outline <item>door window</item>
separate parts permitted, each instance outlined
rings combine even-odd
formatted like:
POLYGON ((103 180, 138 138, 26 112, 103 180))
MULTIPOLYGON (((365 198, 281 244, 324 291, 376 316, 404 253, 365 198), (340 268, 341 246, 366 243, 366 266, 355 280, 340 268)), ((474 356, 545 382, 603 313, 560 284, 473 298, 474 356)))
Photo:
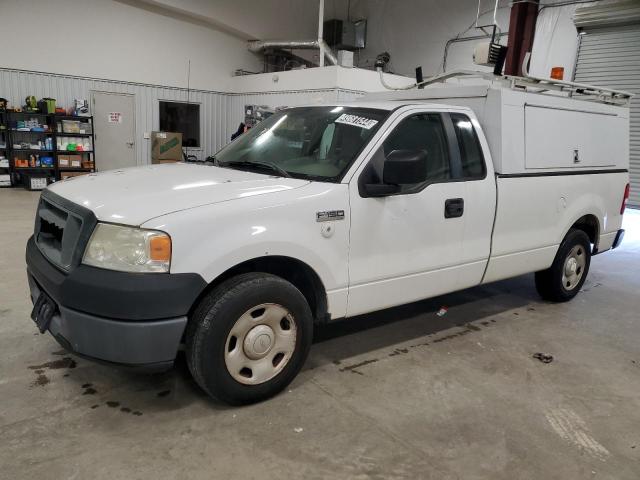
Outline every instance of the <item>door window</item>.
POLYGON ((460 151, 462 176, 463 179, 480 179, 485 177, 486 173, 486 169, 481 147, 476 133, 471 120, 467 116, 462 114, 452 113, 450 116, 453 123, 460 151))
POLYGON ((451 173, 449 153, 446 134, 443 124, 441 115, 437 113, 411 115, 402 121, 391 133, 373 156, 368 166, 360 179, 360 184, 381 184, 383 179, 383 170, 386 157, 395 150, 424 150, 427 155, 426 173, 427 181, 400 186, 400 194, 414 193, 423 189, 428 184, 446 181, 451 179, 451 173))

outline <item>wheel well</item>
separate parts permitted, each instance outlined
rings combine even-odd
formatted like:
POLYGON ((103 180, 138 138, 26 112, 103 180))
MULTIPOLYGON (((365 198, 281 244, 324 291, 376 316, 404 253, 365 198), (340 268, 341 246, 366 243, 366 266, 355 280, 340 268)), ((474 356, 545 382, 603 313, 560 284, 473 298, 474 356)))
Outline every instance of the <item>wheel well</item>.
POLYGON ((267 256, 246 261, 229 269, 213 280, 201 294, 194 304, 193 310, 204 296, 221 283, 232 277, 245 273, 256 272, 268 273, 283 278, 298 288, 308 302, 315 321, 320 322, 325 321, 328 310, 326 291, 320 278, 310 266, 299 260, 284 256, 267 256))
POLYGON ((599 223, 597 219, 594 215, 588 214, 580 218, 573 224, 571 228, 581 230, 585 232, 589 238, 590 242, 594 246, 593 248, 594 252, 597 251, 598 242, 599 238, 599 223))

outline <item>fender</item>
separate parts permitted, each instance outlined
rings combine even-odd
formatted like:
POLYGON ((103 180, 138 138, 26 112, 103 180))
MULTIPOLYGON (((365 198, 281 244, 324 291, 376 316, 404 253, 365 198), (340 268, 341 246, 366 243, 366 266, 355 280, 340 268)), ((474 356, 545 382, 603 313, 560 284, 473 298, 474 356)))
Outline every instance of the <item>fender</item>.
POLYGON ((345 316, 348 285, 348 262, 349 228, 348 185, 315 182, 293 192, 285 191, 264 195, 259 199, 248 197, 195 208, 162 216, 145 223, 143 227, 164 230, 172 237, 172 256, 171 273, 193 272, 199 274, 209 284, 228 270, 246 261, 262 257, 275 256, 289 257, 308 265, 319 277, 327 291, 328 309, 332 317, 345 316), (345 211, 344 219, 325 222, 317 222, 317 212, 336 209, 345 211))
MULTIPOLYGON (((594 251, 600 250, 601 242, 605 235, 612 238, 621 226, 622 220, 619 210, 622 194, 628 178, 626 173, 613 173, 605 175, 598 175, 597 183, 588 175, 578 175, 567 177, 568 187, 566 191, 571 192, 575 191, 586 192, 573 197, 570 192, 566 197, 567 201, 561 223, 562 229, 558 231, 557 242, 561 242, 573 224, 585 215, 593 215, 597 220, 597 230, 594 245, 594 251)), ((605 243, 605 249, 611 247, 605 243)))

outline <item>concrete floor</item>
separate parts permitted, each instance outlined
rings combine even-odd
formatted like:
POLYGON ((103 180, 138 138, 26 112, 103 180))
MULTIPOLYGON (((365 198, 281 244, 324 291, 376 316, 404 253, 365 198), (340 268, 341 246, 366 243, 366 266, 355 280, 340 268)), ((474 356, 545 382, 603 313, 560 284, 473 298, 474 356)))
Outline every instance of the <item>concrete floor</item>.
POLYGON ((581 294, 570 304, 546 304, 536 295, 530 275, 331 325, 320 331, 305 369, 285 393, 265 403, 233 409, 210 401, 191 381, 183 357, 172 372, 156 376, 138 376, 67 356, 49 335, 40 335, 31 321, 23 258, 24 246, 32 227, 37 194, 18 190, 0 190, 0 437, 0 478, 136 479, 141 478, 294 478, 573 479, 640 479, 640 211, 626 214, 627 237, 621 249, 593 258, 592 270, 581 294), (546 365, 531 357, 534 352, 552 353, 556 360, 546 365), (441 318, 435 313, 443 304, 450 308, 441 318))

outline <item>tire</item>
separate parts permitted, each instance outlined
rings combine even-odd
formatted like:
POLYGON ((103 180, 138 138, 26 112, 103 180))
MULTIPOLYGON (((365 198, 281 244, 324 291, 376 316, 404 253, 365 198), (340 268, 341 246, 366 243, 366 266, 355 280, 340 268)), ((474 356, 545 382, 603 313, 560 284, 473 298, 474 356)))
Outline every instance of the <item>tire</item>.
POLYGON ((186 340, 186 356, 189 369, 198 385, 211 396, 228 404, 235 405, 254 403, 272 397, 284 389, 300 371, 309 353, 313 335, 313 320, 310 308, 304 296, 295 286, 279 277, 264 273, 249 273, 236 276, 222 283, 205 296, 197 306, 187 327, 186 340))
POLYGON ((570 229, 560 246, 552 264, 547 270, 536 272, 535 281, 536 289, 542 298, 554 302, 566 302, 575 297, 580 290, 586 279, 590 267, 591 249, 590 241, 584 230, 570 229))

